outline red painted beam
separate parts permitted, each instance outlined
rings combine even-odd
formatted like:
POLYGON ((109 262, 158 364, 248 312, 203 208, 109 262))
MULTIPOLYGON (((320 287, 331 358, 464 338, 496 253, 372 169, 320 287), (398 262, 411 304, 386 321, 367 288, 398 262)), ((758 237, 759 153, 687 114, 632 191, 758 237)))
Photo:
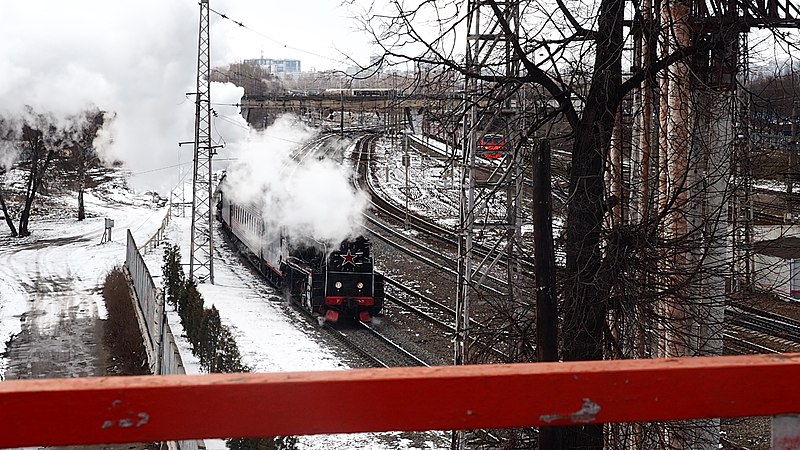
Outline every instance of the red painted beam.
POLYGON ((800 412, 800 354, 676 359, 414 368, 285 373, 131 377, 7 381, 0 383, 0 447, 155 441, 197 438, 290 435, 372 431, 486 428, 584 423, 675 420, 690 418, 770 415, 800 412))

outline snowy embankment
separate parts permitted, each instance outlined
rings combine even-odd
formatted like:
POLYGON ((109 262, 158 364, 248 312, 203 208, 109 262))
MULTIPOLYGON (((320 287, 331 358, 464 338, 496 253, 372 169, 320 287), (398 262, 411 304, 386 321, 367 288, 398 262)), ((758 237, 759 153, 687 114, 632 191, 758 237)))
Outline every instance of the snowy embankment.
MULTIPOLYGON (((158 229, 167 210, 153 205, 151 196, 137 196, 122 188, 98 196, 87 194, 86 201, 91 217, 80 223, 65 214, 46 218, 37 217, 32 223, 33 236, 21 239, 0 238, 0 338, 4 344, 23 330, 35 330, 37 335, 46 335, 47 355, 60 352, 81 364, 65 364, 66 373, 54 374, 30 373, 31 377, 58 376, 85 376, 103 374, 104 367, 92 367, 93 360, 77 354, 75 343, 59 335, 67 331, 67 325, 78 319, 101 320, 106 314, 100 291, 106 273, 125 261, 125 231, 130 229, 137 242, 143 243, 158 229), (102 243, 105 217, 115 220, 111 242, 102 243), (65 349, 52 349, 53 341, 65 341, 65 349)), ((220 242, 217 234, 219 252, 215 261, 215 284, 199 285, 207 306, 214 304, 220 311, 223 321, 233 331, 245 363, 257 372, 348 369, 347 365, 322 343, 312 337, 315 330, 292 309, 220 242)), ((401 433, 365 434, 309 436, 299 438, 298 450, 351 448, 368 449, 435 449, 448 447, 445 433, 416 434, 413 441, 401 433)), ((185 263, 189 256, 189 218, 173 218, 168 231, 169 241, 179 243, 185 263)), ((181 353, 189 373, 199 373, 199 368, 181 334, 180 324, 176 313, 169 313, 170 322, 181 347, 181 353)), ((158 250, 145 255, 150 270, 160 284, 162 256, 158 250)), ((24 361, 11 361, 3 356, 0 360, 0 374, 4 374, 9 365, 25 366, 24 361)), ((224 441, 211 440, 207 442, 209 448, 224 448, 224 441)), ((376 401, 380 401, 380 393, 375 393, 376 401)), ((304 409, 314 405, 297 405, 304 409)))
POLYGON ((6 230, 0 234, 0 335, 0 380, 15 362, 6 357, 13 348, 13 340, 23 331, 39 338, 39 348, 33 343, 26 356, 29 362, 17 361, 20 368, 13 372, 13 378, 103 375, 104 367, 92 367, 91 345, 103 343, 77 342, 68 330, 78 319, 103 319, 106 315, 105 306, 100 292, 106 275, 113 267, 122 265, 125 259, 125 230, 130 229, 136 239, 144 241, 158 228, 166 210, 153 204, 151 196, 137 196, 121 188, 100 197, 90 192, 85 195, 87 219, 78 223, 71 212, 77 203, 75 199, 64 199, 64 208, 52 207, 47 217, 34 216, 31 220, 31 235, 24 238, 11 238, 6 230), (55 373, 43 373, 45 360, 40 367, 31 367, 31 361, 39 354, 56 358, 63 358, 64 366, 55 373), (101 243, 105 230, 105 217, 115 220, 110 242, 101 243))
MULTIPOLYGON (((222 239, 221 233, 215 232, 214 284, 205 283, 198 286, 207 307, 215 306, 219 311, 223 324, 231 328, 242 356, 243 363, 256 372, 335 370, 351 368, 317 336, 316 326, 303 318, 300 313, 286 304, 282 297, 259 276, 247 267, 222 239)), ((449 448, 447 433, 433 432, 411 436, 405 433, 378 433, 302 436, 298 440, 298 449, 305 450, 364 449, 373 450, 406 449, 440 449, 449 448)), ((189 260, 190 229, 189 210, 184 217, 173 217, 166 234, 168 242, 178 243, 185 266, 189 260)), ((199 373, 200 369, 181 333, 180 322, 176 312, 169 311, 169 321, 178 341, 187 373, 199 373)), ((161 253, 155 250, 144 257, 157 284, 161 283, 161 253)), ((207 440, 208 449, 224 448, 224 442, 217 440, 207 440)), ((315 405, 297 405, 298 408, 313 408, 315 405)), ((373 393, 376 401, 381 401, 379 393, 373 393)), ((319 401, 336 401, 334 396, 319 401)))

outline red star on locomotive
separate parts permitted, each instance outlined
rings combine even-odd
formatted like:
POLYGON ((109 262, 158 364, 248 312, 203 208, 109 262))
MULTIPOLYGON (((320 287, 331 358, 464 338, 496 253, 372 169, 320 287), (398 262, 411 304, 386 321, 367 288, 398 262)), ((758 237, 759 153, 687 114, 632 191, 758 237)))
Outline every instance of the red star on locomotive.
POLYGON ((350 250, 351 249, 348 249, 346 254, 342 255, 340 255, 343 259, 342 266, 349 263, 350 264, 354 266, 355 266, 355 259, 356 255, 353 255, 350 250))
POLYGON ((337 322, 340 318, 355 319, 369 323, 374 316, 381 314, 384 300, 384 280, 382 275, 374 271, 371 253, 371 242, 362 236, 345 240, 332 249, 328 247, 303 245, 309 241, 293 235, 291 229, 281 231, 280 236, 267 235, 261 210, 250 205, 242 205, 232 202, 225 193, 227 183, 223 181, 215 194, 218 200, 217 215, 223 225, 223 229, 240 247, 244 248, 256 268, 274 285, 285 292, 291 300, 317 317, 320 322, 337 322))

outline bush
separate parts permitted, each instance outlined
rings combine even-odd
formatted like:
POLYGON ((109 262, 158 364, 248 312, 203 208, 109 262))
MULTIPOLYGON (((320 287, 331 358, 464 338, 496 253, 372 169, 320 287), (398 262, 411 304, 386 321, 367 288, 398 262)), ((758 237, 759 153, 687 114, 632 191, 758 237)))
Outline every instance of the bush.
POLYGON ((178 246, 168 246, 165 251, 162 268, 164 276, 163 286, 168 302, 176 306, 188 339, 191 345, 193 354, 199 358, 201 367, 211 373, 224 373, 249 371, 247 367, 242 364, 239 350, 229 329, 222 325, 218 310, 214 307, 207 310, 204 306, 204 301, 194 281, 186 278, 180 264, 181 259, 178 246))
MULTIPOLYGON (((163 259, 164 289, 168 303, 176 307, 194 355, 198 357, 202 368, 210 373, 247 372, 251 370, 241 362, 241 356, 230 329, 222 324, 218 310, 213 306, 209 309, 205 309, 203 299, 194 281, 187 279, 181 267, 179 250, 177 246, 167 246, 163 259)), ((233 450, 291 450, 296 448, 296 437, 289 436, 272 438, 236 438, 227 440, 228 447, 233 450)))
POLYGON ((287 437, 263 438, 238 438, 226 440, 227 446, 232 450, 287 450, 296 449, 297 437, 289 436, 287 437))
POLYGON ((108 317, 104 324, 104 340, 115 363, 108 371, 112 373, 123 375, 141 375, 150 374, 146 352, 134 309, 133 300, 128 283, 121 268, 116 267, 107 275, 103 286, 102 293, 106 306, 108 317))
MULTIPOLYGON (((203 297, 197 289, 195 282, 186 278, 181 267, 181 257, 177 246, 168 246, 164 252, 164 264, 162 268, 164 275, 164 291, 168 303, 176 307, 188 340, 192 347, 192 354, 200 358, 200 366, 210 373, 250 372, 250 368, 244 365, 237 345, 229 328, 223 325, 216 307, 206 309, 203 304, 203 297)), ((291 450, 296 448, 297 438, 289 435, 273 438, 234 438, 226 441, 230 450, 291 450)))
POLYGON ((178 299, 180 295, 181 289, 185 281, 183 272, 181 266, 181 257, 177 246, 168 246, 165 250, 163 259, 164 263, 162 270, 164 275, 164 291, 167 303, 173 306, 173 310, 178 308, 178 299))

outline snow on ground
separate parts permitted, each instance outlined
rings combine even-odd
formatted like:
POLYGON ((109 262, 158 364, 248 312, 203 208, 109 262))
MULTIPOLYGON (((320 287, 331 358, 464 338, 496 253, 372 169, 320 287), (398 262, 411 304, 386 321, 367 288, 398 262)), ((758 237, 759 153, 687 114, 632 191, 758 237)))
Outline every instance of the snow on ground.
MULTIPOLYGON (((409 210, 414 213, 433 218, 442 226, 455 227, 459 220, 458 214, 459 192, 460 183, 458 170, 446 167, 441 157, 446 154, 446 145, 431 139, 424 138, 420 135, 414 135, 409 137, 417 142, 429 144, 433 147, 432 155, 426 155, 410 150, 410 165, 408 172, 409 210)), ((402 165, 403 149, 402 137, 393 140, 384 137, 376 144, 376 158, 384 165, 384 169, 372 177, 378 181, 374 188, 381 190, 384 196, 395 204, 404 206, 406 201, 406 172, 402 165)))
MULTIPOLYGON (((102 319, 106 315, 100 291, 105 276, 112 268, 123 264, 125 259, 125 230, 129 229, 140 246, 159 228, 167 209, 156 207, 151 196, 132 194, 119 183, 111 190, 98 195, 86 193, 87 210, 91 217, 77 223, 71 213, 32 218, 32 236, 22 239, 10 239, 7 232, 0 235, 0 349, 25 327, 44 334, 52 331, 64 321, 78 317, 102 319), (101 244, 105 217, 115 221, 111 242, 101 244), (53 295, 53 291, 67 291, 68 295, 53 295)), ((201 284, 199 288, 208 307, 215 305, 220 312, 223 322, 232 329, 245 364, 257 372, 324 370, 344 370, 350 367, 317 336, 316 329, 285 303, 277 293, 243 264, 240 258, 232 252, 216 233, 218 255, 214 265, 215 285, 201 284)), ((304 436, 299 438, 298 448, 302 450, 365 449, 372 450, 395 449, 449 449, 449 434, 444 431, 412 434, 405 433, 377 433, 304 436)), ((179 243, 184 264, 189 262, 190 214, 188 208, 184 217, 173 217, 167 231, 169 241, 179 243)), ((199 373, 200 369, 182 334, 177 313, 169 312, 169 321, 179 343, 182 358, 189 373, 199 373)), ((149 252, 145 258, 157 284, 161 282, 162 249, 149 252)), ((222 440, 208 440, 208 449, 225 448, 222 440)), ((9 363, 0 351, 0 379, 9 363)), ((70 376, 87 376, 82 372, 70 376)))
MULTIPOLYGON (((351 367, 315 336, 317 329, 285 302, 279 294, 244 264, 217 232, 215 236, 216 256, 214 263, 215 284, 200 284, 198 288, 203 296, 206 307, 216 306, 224 324, 231 328, 245 364, 257 372, 331 370, 343 370, 351 367)), ((302 436, 298 438, 298 450, 365 449, 369 450, 408 449, 449 449, 449 434, 442 432, 429 432, 413 442, 403 433, 372 433, 302 436)), ((167 234, 169 241, 179 243, 183 263, 189 263, 190 221, 188 217, 174 217, 169 226, 167 234)), ((160 284, 161 254, 156 250, 145 257, 151 273, 160 284)), ((187 372, 199 373, 199 366, 184 341, 180 346, 187 372)), ((172 312, 169 320, 177 339, 180 332, 178 314, 172 312)), ((208 449, 224 448, 224 442, 217 440, 206 440, 208 449)), ((380 395, 376 393, 376 401, 380 401, 380 395)))
POLYGON ((87 219, 79 223, 75 218, 74 209, 78 202, 74 198, 64 199, 66 213, 57 214, 52 209, 46 217, 33 216, 30 223, 31 235, 20 239, 10 238, 7 230, 0 231, 0 380, 4 377, 10 363, 5 356, 6 346, 12 338, 25 328, 43 336, 55 336, 62 321, 90 317, 105 318, 106 312, 100 292, 101 285, 106 275, 113 267, 121 265, 125 258, 125 229, 130 229, 135 238, 143 242, 158 228, 165 212, 164 208, 156 208, 150 196, 136 196, 128 191, 120 190, 114 194, 116 202, 112 203, 91 193, 85 195, 87 219), (106 217, 115 221, 111 242, 101 244, 106 217))

